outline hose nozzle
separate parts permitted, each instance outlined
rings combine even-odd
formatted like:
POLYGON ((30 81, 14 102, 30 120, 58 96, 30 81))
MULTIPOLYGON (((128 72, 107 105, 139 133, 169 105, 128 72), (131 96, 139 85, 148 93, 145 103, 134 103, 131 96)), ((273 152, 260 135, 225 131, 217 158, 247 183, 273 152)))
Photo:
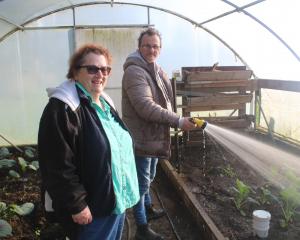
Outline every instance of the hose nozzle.
POLYGON ((190 121, 198 126, 196 127, 199 128, 203 129, 207 126, 207 122, 204 120, 197 117, 194 117, 190 118, 190 121))

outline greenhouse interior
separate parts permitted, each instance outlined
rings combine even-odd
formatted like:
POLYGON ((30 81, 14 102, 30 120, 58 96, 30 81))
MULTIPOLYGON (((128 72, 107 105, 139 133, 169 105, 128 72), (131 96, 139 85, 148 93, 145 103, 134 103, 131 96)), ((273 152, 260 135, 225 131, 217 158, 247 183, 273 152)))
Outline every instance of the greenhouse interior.
MULTIPOLYGON (((0 208, 0 239, 65 239, 66 236, 46 236, 48 224, 41 212, 30 218, 24 216, 11 214, 12 204, 17 204, 22 209, 22 204, 34 202, 32 209, 42 208, 39 195, 40 175, 30 176, 39 171, 37 146, 40 121, 43 111, 49 100, 46 89, 57 87, 67 79, 70 58, 75 51, 87 43, 99 44, 108 49, 112 56, 111 72, 105 90, 114 103, 117 111, 122 119, 122 91, 123 65, 128 55, 137 50, 140 33, 149 28, 156 28, 161 35, 161 48, 157 63, 166 73, 173 88, 173 109, 179 116, 200 119, 205 123, 200 130, 182 131, 176 127, 170 129, 171 157, 160 162, 152 190, 154 203, 164 209, 166 217, 151 221, 151 228, 163 235, 165 239, 258 239, 263 236, 273 240, 282 239, 292 240, 300 239, 300 97, 300 35, 296 24, 300 22, 300 2, 291 0, 172 0, 95 1, 83 0, 0 0, 0 107, 1 111, 0 144, 0 175, 1 179, 0 208), (267 230, 263 233, 253 230, 256 209, 272 214, 267 230), (32 178, 36 183, 27 188, 26 183, 32 178), (10 201, 10 190, 16 191, 14 200, 10 201), (179 196, 165 190, 172 186, 179 196), (34 196, 22 197, 25 192, 34 192, 34 196), (232 208, 233 213, 222 213, 226 208, 232 208), (178 214, 178 208, 187 208, 186 212, 178 214), (11 189, 7 186, 10 179, 15 184, 11 189), (172 199, 180 199, 175 208, 172 199), (225 197, 218 192, 222 187, 225 197), (225 214, 218 217, 216 212, 225 214), (221 211, 216 203, 221 203, 221 211)), ((122 239, 134 239, 135 224, 133 215, 130 211, 126 219, 122 239)))

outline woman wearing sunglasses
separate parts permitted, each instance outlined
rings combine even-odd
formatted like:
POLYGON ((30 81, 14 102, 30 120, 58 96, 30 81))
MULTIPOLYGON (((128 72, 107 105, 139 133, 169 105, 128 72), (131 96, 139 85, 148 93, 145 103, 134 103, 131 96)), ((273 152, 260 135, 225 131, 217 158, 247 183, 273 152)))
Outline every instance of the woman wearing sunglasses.
POLYGON ((69 239, 83 240, 104 239, 121 239, 122 232, 126 209, 131 207, 137 203, 139 199, 138 185, 133 150, 133 143, 127 129, 114 108, 113 102, 104 91, 111 69, 110 65, 112 60, 109 51, 101 46, 93 45, 85 45, 74 53, 70 60, 69 68, 66 81, 56 88, 47 89, 49 101, 43 112, 40 122, 38 141, 39 158, 42 180, 43 193, 42 197, 45 204, 46 212, 53 211, 69 239))

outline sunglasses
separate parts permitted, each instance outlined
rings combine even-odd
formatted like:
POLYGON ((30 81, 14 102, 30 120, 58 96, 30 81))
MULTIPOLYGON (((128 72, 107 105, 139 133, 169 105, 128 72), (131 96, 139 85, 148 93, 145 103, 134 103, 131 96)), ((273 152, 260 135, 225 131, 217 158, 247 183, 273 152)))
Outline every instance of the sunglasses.
POLYGON ((111 71, 111 67, 107 66, 98 67, 94 65, 80 65, 82 66, 78 66, 78 68, 86 68, 86 69, 89 75, 90 74, 97 74, 99 71, 100 70, 103 76, 104 75, 109 75, 110 71, 111 71))

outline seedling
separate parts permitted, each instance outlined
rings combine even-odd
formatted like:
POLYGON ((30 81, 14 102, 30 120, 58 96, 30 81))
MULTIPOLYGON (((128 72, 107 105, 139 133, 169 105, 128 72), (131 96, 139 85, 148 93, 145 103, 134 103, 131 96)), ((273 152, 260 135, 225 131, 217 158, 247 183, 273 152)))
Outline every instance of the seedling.
POLYGON ((37 171, 37 170, 39 167, 38 161, 27 162, 24 158, 20 157, 18 157, 18 164, 20 168, 22 173, 25 173, 27 169, 31 169, 35 171, 37 171))
POLYGON ((19 173, 13 170, 9 170, 9 172, 8 172, 10 176, 17 179, 21 177, 19 173))
POLYGON ((25 203, 21 205, 13 204, 9 205, 12 211, 21 216, 24 216, 29 214, 33 211, 34 207, 34 204, 29 202, 28 202, 26 203, 25 203))
POLYGON ((282 211, 283 215, 283 219, 280 220, 280 226, 283 228, 287 228, 288 226, 293 220, 297 212, 296 211, 297 208, 300 207, 300 194, 296 187, 294 186, 290 186, 280 192, 280 203, 279 201, 282 211))
POLYGON ((0 238, 12 235, 12 228, 10 224, 5 220, 2 218, 7 218, 8 216, 8 210, 7 206, 4 202, 0 202, 0 238))
POLYGON ((21 205, 13 204, 11 204, 7 206, 6 203, 2 202, 0 202, 0 218, 4 218, 8 219, 12 217, 15 214, 19 214, 17 215, 24 216, 29 214, 33 211, 34 207, 34 204, 29 202, 27 202, 21 205))
POLYGON ((236 181, 236 187, 233 187, 234 192, 235 190, 235 195, 233 200, 237 209, 238 209, 242 216, 246 216, 246 215, 243 209, 247 202, 251 202, 259 205, 259 203, 254 199, 249 196, 251 191, 253 191, 250 186, 247 185, 238 179, 236 181))
POLYGON ((36 150, 34 148, 30 147, 25 147, 25 152, 24 153, 27 158, 32 159, 36 156, 35 155, 36 150))
POLYGON ((272 200, 276 200, 275 194, 274 196, 270 190, 269 191, 268 185, 266 185, 259 188, 259 189, 261 193, 260 194, 258 200, 262 205, 269 204, 271 204, 272 200))
POLYGON ((6 158, 10 156, 11 154, 8 149, 9 148, 3 147, 1 147, 0 150, 0 159, 6 158))
POLYGON ((237 176, 236 175, 233 168, 228 164, 227 163, 226 168, 225 166, 222 170, 224 171, 222 171, 224 174, 225 175, 232 178, 233 177, 237 176))
POLYGON ((7 206, 6 203, 2 202, 0 202, 0 238, 12 235, 12 228, 10 224, 5 220, 2 218, 9 219, 15 214, 19 214, 17 215, 24 216, 29 214, 33 211, 34 207, 34 204, 29 202, 23 204, 19 206, 20 205, 15 204, 11 204, 7 206))
POLYGON ((10 224, 6 221, 2 219, 0 219, 0 238, 3 237, 11 236, 12 234, 12 228, 10 224))
POLYGON ((20 178, 20 174, 14 170, 13 170, 9 168, 12 168, 18 166, 19 169, 22 174, 23 174, 29 169, 36 171, 38 170, 39 166, 39 165, 38 161, 34 161, 28 162, 23 158, 18 156, 17 161, 13 159, 4 159, 0 160, 0 168, 10 169, 9 172, 8 173, 11 177, 16 178, 20 178))
POLYGON ((0 160, 0 169, 3 168, 10 168, 16 165, 16 161, 12 159, 4 159, 0 160))

